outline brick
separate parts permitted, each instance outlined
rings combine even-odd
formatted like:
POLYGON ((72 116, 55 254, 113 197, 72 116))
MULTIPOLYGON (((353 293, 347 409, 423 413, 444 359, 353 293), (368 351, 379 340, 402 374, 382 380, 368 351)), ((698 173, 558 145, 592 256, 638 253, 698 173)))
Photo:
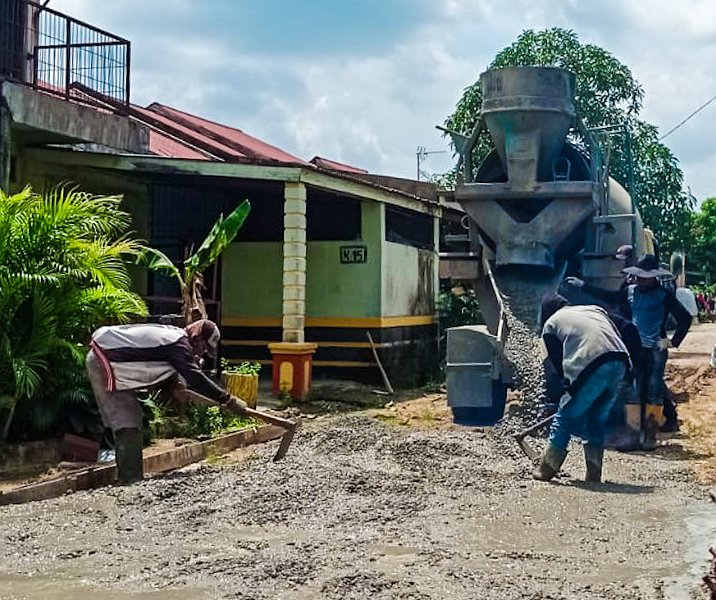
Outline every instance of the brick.
POLYGON ((294 300, 290 301, 284 300, 282 307, 284 316, 292 315, 305 316, 305 300, 294 300))
POLYGON ((306 275, 305 271, 292 271, 288 272, 283 272, 283 286, 301 286, 305 287, 306 281, 306 275))
POLYGON ((305 200, 285 199, 283 208, 284 214, 301 214, 305 216, 307 205, 305 200))
POLYGON ((304 343, 305 339, 304 332, 303 330, 290 330, 284 329, 282 337, 282 341, 286 342, 299 343, 304 343))
POLYGON ((305 185, 301 183, 291 182, 286 182, 284 185, 284 198, 288 200, 289 199, 293 199, 306 200, 307 193, 305 185))
POLYGON ((283 264, 283 269, 284 273, 289 272, 297 271, 306 272, 306 258, 296 257, 284 257, 283 264))
POLYGON ((284 239, 283 237, 285 243, 301 243, 305 244, 306 240, 306 229, 290 228, 292 229, 284 229, 284 239))
POLYGON ((305 243, 296 242, 292 242, 288 243, 283 243, 283 257, 299 257, 306 258, 306 250, 307 248, 305 243))
POLYGON ((306 230, 306 219, 305 215, 294 213, 284 214, 284 229, 299 229, 306 230))
POLYGON ((282 321, 284 331, 289 330, 300 330, 302 331, 305 325, 305 317, 297 315, 284 315, 282 321))
POLYGON ((306 291, 305 286, 284 286, 283 291, 283 301, 298 300, 305 300, 305 293, 306 291))

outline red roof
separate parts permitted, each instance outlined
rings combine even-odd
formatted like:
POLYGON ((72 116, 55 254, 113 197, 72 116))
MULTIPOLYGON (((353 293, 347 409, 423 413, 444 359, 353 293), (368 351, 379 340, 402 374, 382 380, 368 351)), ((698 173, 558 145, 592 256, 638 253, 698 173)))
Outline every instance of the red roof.
POLYGON ((158 119, 169 121, 172 126, 184 132, 199 146, 216 146, 231 156, 224 159, 231 162, 231 157, 238 159, 237 162, 258 161, 307 165, 306 161, 235 128, 219 124, 209 120, 157 103, 153 103, 144 109, 146 117, 149 112, 158 119))
POLYGON ((356 167, 328 159, 318 156, 314 156, 309 162, 321 168, 350 173, 363 174, 369 174, 367 170, 356 167))
MULTIPOLYGON (((175 139, 186 142, 191 146, 197 146, 209 153, 227 161, 246 160, 246 155, 218 141, 210 139, 171 119, 148 109, 132 105, 131 115, 138 120, 148 123, 154 128, 161 132, 169 133, 175 139)), ((178 158, 194 158, 194 156, 185 156, 181 154, 171 156, 178 158)))
POLYGON ((154 154, 168 157, 201 160, 209 160, 213 157, 209 154, 196 149, 192 148, 188 145, 174 138, 168 136, 154 129, 150 129, 149 134, 149 150, 154 154))

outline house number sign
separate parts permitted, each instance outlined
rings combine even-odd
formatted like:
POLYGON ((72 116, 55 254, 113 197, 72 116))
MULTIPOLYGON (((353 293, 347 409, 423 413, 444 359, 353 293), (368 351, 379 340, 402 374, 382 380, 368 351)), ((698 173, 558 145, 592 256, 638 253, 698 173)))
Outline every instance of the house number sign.
POLYGON ((340 246, 340 262, 343 264, 348 264, 367 263, 367 246, 359 245, 352 245, 350 246, 340 246))

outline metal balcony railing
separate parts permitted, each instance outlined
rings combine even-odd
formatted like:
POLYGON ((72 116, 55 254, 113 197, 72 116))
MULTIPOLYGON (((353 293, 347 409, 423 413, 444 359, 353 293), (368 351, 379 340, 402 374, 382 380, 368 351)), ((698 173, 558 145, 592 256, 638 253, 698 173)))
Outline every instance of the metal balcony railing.
POLYGON ((6 79, 25 84, 48 93, 74 100, 91 103, 103 98, 110 100, 115 105, 128 106, 130 87, 130 42, 124 39, 58 12, 31 0, 0 0, 0 79, 6 79))

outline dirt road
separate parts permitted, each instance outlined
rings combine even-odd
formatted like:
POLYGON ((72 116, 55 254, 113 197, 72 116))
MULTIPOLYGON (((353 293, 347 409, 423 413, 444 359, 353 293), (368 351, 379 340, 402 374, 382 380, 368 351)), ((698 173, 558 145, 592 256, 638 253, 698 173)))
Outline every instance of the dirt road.
MULTIPOLYGON (((471 431, 450 427, 445 420, 444 398, 433 396, 413 405, 313 421, 298 435, 285 461, 275 464, 270 461, 276 446, 265 446, 228 464, 204 465, 128 487, 78 493, 51 501, 0 508, 0 599, 149 599, 220 598, 243 599, 480 599, 689 600, 707 598, 698 581, 706 569, 707 547, 716 540, 716 506, 708 499, 707 488, 695 484, 691 466, 705 455, 695 453, 687 436, 675 436, 659 451, 650 455, 607 453, 604 470, 607 483, 590 487, 580 482, 584 470, 580 448, 571 449, 564 476, 551 485, 530 479, 528 463, 511 442, 488 431, 471 431)), ((702 406, 714 404, 708 390, 702 406)), ((682 404, 688 427, 692 415, 682 404)))
POLYGON ((713 508, 704 501, 704 491, 692 484, 681 462, 647 456, 608 454, 605 467, 608 483, 592 488, 579 483, 583 467, 576 451, 571 453, 566 476, 555 484, 536 483, 527 476, 528 464, 514 452, 504 453, 488 433, 402 427, 355 415, 310 427, 297 439, 286 461, 276 464, 269 461, 273 448, 263 448, 246 462, 228 466, 208 466, 150 480, 128 488, 112 488, 0 510, 0 544, 4 556, 0 569, 0 597, 6 599, 67 597, 88 598, 100 589, 104 598, 313 598, 478 599, 544 598, 619 599, 688 598, 698 583, 701 561, 711 536, 713 508))

